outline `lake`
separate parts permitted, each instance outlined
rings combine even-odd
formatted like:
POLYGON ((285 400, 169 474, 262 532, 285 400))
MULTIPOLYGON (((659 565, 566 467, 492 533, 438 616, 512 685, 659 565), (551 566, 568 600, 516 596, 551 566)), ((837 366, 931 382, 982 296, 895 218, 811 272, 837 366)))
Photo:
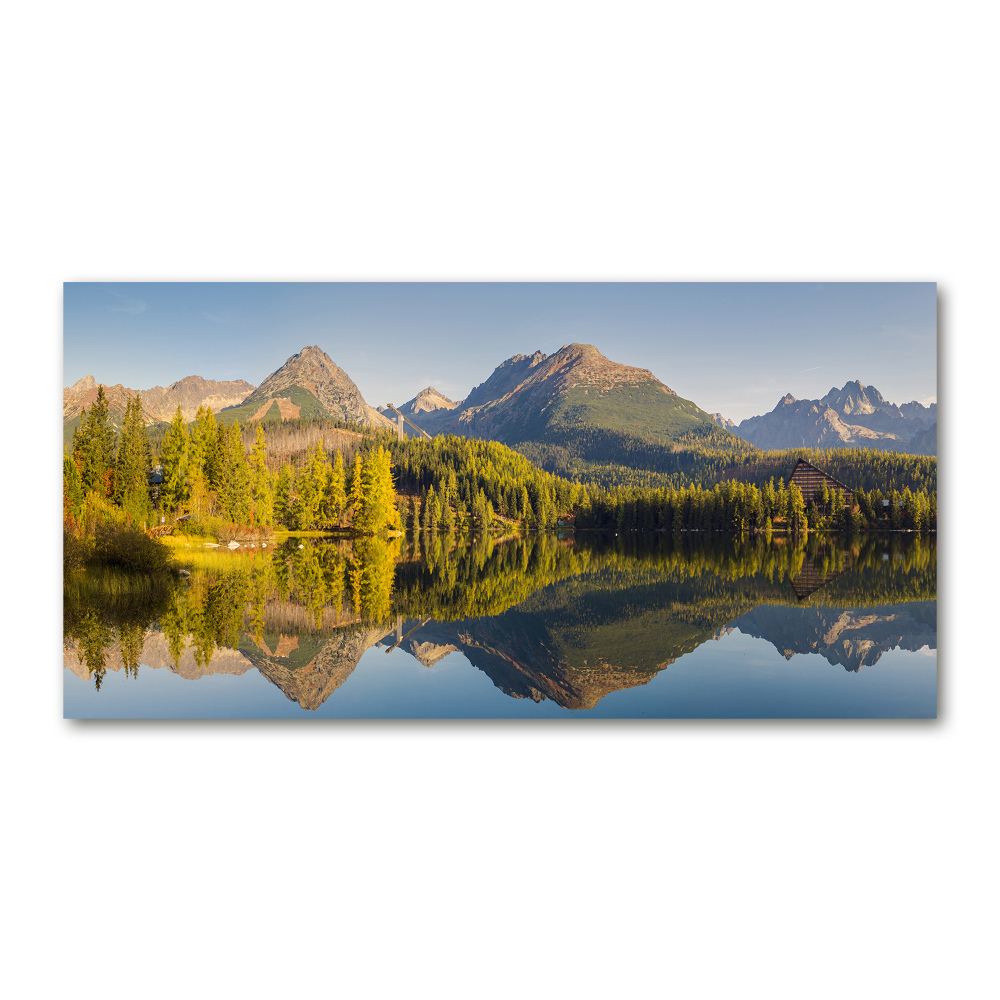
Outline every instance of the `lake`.
POLYGON ((618 535, 580 534, 455 543, 449 536, 347 542, 295 538, 270 549, 189 552, 190 577, 152 581, 109 572, 70 576, 64 585, 64 716, 72 718, 934 718, 937 710, 936 539, 907 534, 750 538, 658 533, 618 535))

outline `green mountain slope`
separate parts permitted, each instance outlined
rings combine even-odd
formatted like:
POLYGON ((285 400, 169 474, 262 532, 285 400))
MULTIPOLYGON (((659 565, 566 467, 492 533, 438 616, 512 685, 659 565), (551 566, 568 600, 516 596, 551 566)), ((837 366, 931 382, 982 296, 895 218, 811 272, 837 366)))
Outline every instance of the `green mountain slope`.
POLYGON ((471 392, 461 410, 451 420, 457 433, 499 440, 515 448, 548 471, 568 476, 607 479, 610 467, 620 466, 657 472, 677 472, 683 463, 682 454, 689 449, 717 447, 748 449, 747 444, 717 424, 709 414, 662 383, 650 371, 612 362, 591 345, 569 344, 549 358, 539 352, 529 357, 518 355, 499 366, 488 381, 471 392))

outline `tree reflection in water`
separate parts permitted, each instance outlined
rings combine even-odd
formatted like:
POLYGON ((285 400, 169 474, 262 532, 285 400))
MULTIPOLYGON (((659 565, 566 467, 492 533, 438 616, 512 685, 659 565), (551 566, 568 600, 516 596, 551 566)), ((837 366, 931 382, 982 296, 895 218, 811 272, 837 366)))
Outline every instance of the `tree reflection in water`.
POLYGON ((936 599, 936 539, 907 535, 720 538, 698 534, 623 534, 615 536, 582 533, 574 539, 547 534, 499 541, 486 536, 456 547, 453 536, 440 534, 412 539, 290 540, 276 550, 223 560, 181 582, 115 575, 73 575, 64 586, 64 638, 67 665, 76 664, 99 690, 110 664, 137 678, 147 640, 156 635, 175 673, 188 653, 188 677, 211 672, 218 650, 238 650, 245 669, 252 664, 306 707, 314 707, 342 682, 365 649, 377 642, 409 650, 492 649, 493 660, 481 653, 496 685, 520 696, 587 700, 577 680, 598 661, 629 658, 635 670, 655 671, 760 606, 824 609, 879 607, 936 599), (533 662, 514 679, 509 664, 533 662), (517 608, 518 621, 498 619, 517 608), (557 665, 548 669, 536 646, 557 665))

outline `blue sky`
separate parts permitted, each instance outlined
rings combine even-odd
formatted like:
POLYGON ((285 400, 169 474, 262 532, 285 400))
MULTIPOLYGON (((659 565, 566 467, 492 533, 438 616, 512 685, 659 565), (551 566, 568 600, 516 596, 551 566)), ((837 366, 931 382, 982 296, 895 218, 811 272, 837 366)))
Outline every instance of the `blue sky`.
POLYGON ((103 383, 145 389, 193 375, 219 380, 244 379, 256 386, 303 346, 317 344, 352 377, 369 404, 402 403, 430 384, 455 400, 486 379, 498 364, 515 353, 552 352, 568 342, 592 343, 611 360, 650 369, 659 380, 703 408, 737 420, 771 410, 787 391, 799 398, 816 398, 854 378, 877 388, 892 402, 936 399, 936 285, 929 283, 70 283, 64 286, 64 386, 90 374, 103 383))

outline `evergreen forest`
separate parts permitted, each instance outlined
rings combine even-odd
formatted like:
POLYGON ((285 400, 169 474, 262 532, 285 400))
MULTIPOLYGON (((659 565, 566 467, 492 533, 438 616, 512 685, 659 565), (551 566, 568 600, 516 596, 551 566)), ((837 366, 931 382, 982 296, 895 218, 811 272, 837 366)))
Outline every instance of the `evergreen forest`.
POLYGON ((241 424, 202 407, 189 424, 178 408, 170 424, 146 428, 139 395, 128 403, 120 432, 111 423, 103 385, 93 405, 81 415, 63 457, 65 561, 68 568, 95 562, 143 570, 163 567, 154 536, 176 531, 217 540, 258 543, 278 532, 329 532, 356 538, 388 536, 464 538, 517 535, 568 527, 622 531, 761 533, 883 529, 925 532, 937 528, 936 458, 860 449, 764 452, 703 427, 691 440, 668 446, 609 431, 568 430, 561 444, 527 442, 512 448, 494 441, 454 436, 399 440, 391 431, 366 429, 322 417, 241 424), (837 490, 806 498, 788 477, 801 456, 851 488, 846 498, 837 490))

